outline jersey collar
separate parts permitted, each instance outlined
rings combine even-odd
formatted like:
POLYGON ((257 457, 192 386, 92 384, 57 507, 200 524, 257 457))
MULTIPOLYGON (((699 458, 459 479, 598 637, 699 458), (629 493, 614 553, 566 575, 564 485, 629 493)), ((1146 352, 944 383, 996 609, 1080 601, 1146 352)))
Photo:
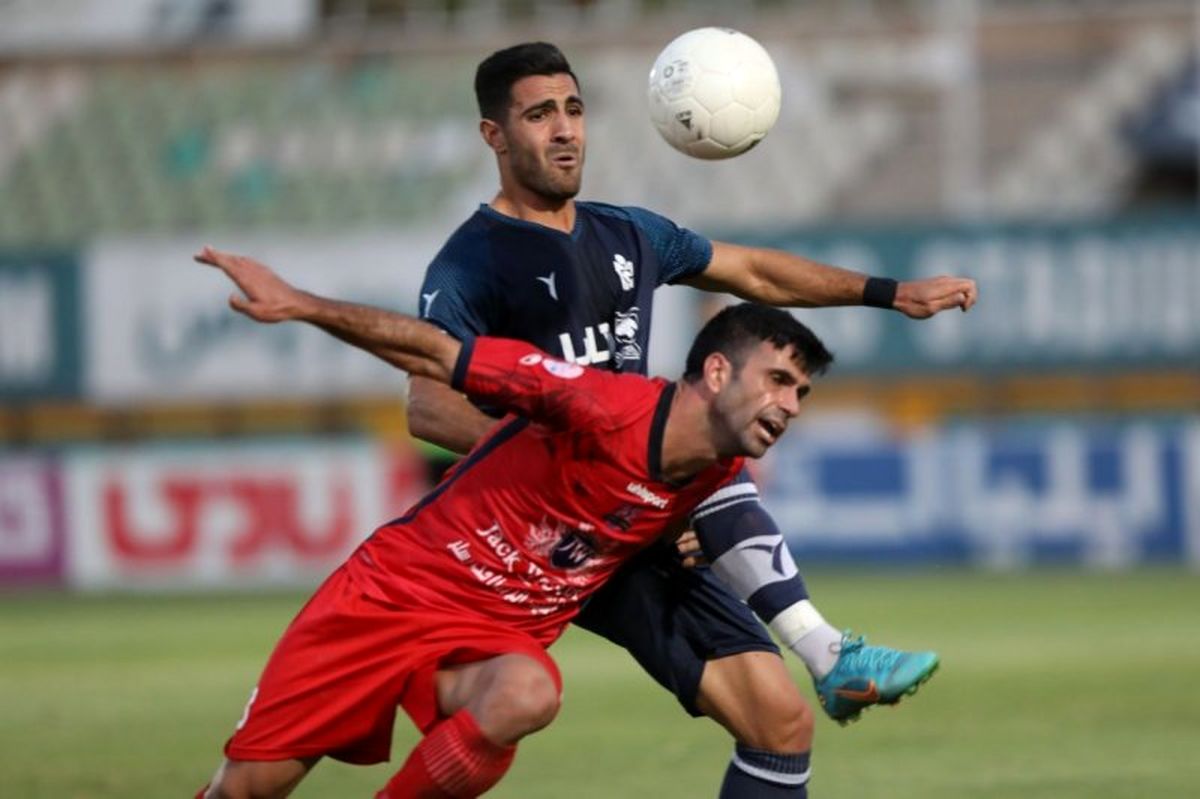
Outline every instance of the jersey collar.
POLYGON ((662 472, 662 453, 664 433, 670 409, 676 390, 676 385, 673 381, 666 385, 661 393, 656 405, 649 432, 647 459, 649 476, 655 481, 675 486, 680 486, 689 482, 691 478, 678 483, 665 479, 662 472))
POLYGON ((542 232, 551 235, 578 239, 582 232, 582 216, 580 212, 580 203, 576 201, 576 214, 572 231, 568 234, 548 226, 504 214, 496 210, 486 203, 480 203, 478 212, 495 221, 519 227, 542 232))

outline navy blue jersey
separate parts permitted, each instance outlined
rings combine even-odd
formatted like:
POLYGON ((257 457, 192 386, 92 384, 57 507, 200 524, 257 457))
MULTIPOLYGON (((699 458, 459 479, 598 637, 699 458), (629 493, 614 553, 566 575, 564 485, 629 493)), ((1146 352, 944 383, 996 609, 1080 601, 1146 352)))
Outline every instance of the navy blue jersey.
POLYGON ((654 288, 701 273, 712 258, 712 242, 658 215, 640 208, 578 202, 574 228, 570 234, 501 214, 484 205, 449 238, 428 268, 421 291, 420 315, 460 339, 485 335, 525 340, 568 361, 624 372, 645 373, 654 288))

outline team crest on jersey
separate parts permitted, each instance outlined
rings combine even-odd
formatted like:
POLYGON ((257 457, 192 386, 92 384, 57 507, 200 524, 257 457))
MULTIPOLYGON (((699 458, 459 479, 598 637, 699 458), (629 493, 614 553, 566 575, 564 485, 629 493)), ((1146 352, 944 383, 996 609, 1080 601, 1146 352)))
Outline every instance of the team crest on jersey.
POLYGON ((544 517, 539 523, 529 525, 524 543, 527 550, 549 560, 552 565, 560 569, 569 570, 581 568, 594 558, 597 552, 597 546, 593 537, 583 530, 573 528, 562 522, 544 517))
POLYGON ((596 547, 594 539, 589 535, 578 530, 572 530, 561 538, 551 551, 549 560, 555 567, 566 570, 578 569, 586 565, 596 554, 596 547))
POLYGON ((555 544, 562 538, 567 529, 565 525, 560 522, 551 522, 544 517, 538 524, 530 524, 524 541, 525 549, 544 558, 548 557, 555 544))
POLYGON ((577 364, 547 358, 542 360, 542 364, 546 371, 555 376, 564 379, 576 379, 584 373, 584 368, 577 364))
POLYGON ((614 346, 614 358, 619 369, 625 362, 641 360, 642 356, 642 349, 637 340, 639 329, 639 308, 635 306, 627 312, 616 312, 613 330, 614 346))
POLYGON ((623 291, 628 291, 633 289, 635 285, 635 267, 633 262, 620 254, 614 254, 612 265, 620 281, 621 287, 623 291))

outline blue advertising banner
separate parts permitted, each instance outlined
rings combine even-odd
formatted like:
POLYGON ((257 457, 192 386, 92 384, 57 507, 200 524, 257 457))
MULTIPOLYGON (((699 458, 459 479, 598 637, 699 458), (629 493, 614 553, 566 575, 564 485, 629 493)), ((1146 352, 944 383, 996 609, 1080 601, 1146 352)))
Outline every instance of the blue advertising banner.
POLYGON ((1104 424, 1054 420, 960 425, 932 428, 901 439, 861 418, 837 420, 820 417, 781 440, 760 476, 764 501, 800 558, 853 562, 945 562, 978 564, 1002 568, 1052 562, 1114 568, 1154 562, 1200 562, 1200 421, 1174 423, 1141 421, 1104 424))
POLYGON ((890 228, 821 228, 760 238, 753 242, 779 247, 840 266, 904 280, 951 273, 976 279, 980 292, 980 302, 969 314, 944 314, 922 322, 856 308, 800 311, 799 316, 832 343, 838 358, 837 374, 860 372, 1033 371, 1110 368, 1200 368, 1200 222, 1200 218, 1187 214, 1070 222, 971 226, 907 225, 890 228))
POLYGON ((78 395, 81 381, 79 268, 77 258, 72 252, 34 253, 9 252, 0 254, 0 399, 45 398, 66 398, 78 395))

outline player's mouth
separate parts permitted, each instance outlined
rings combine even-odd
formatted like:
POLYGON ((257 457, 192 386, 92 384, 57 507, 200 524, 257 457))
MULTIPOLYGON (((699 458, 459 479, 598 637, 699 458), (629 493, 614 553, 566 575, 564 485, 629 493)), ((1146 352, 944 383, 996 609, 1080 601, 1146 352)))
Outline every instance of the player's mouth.
POLYGON ((758 428, 764 435, 768 444, 773 444, 785 432, 787 423, 771 418, 759 418, 757 421, 758 428))
POLYGON ((551 154, 551 161, 561 168, 568 169, 577 167, 579 164, 579 157, 577 151, 561 151, 551 154))

